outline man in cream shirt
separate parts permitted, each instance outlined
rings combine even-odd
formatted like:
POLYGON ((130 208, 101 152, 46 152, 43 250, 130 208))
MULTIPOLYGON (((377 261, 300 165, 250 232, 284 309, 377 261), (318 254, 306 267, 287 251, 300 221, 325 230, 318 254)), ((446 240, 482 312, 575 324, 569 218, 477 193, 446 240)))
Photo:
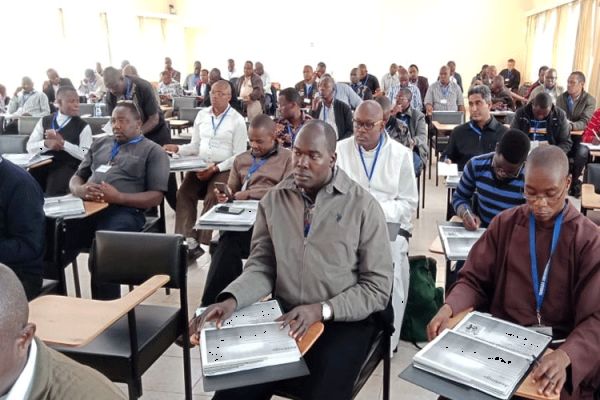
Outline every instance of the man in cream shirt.
POLYGON ((169 144, 163 146, 166 151, 176 153, 183 156, 198 155, 208 163, 208 168, 201 171, 187 173, 177 193, 177 202, 175 228, 175 232, 182 234, 187 238, 189 251, 188 260, 192 262, 203 253, 198 243, 209 245, 212 231, 193 231, 197 216, 197 201, 203 199, 203 214, 218 202, 214 193, 215 182, 227 183, 230 170, 233 164, 235 156, 247 150, 247 129, 243 117, 228 104, 231 97, 231 89, 228 82, 222 80, 215 83, 211 88, 210 95, 212 106, 199 112, 195 120, 191 143, 181 146, 169 144))
POLYGON ((394 310, 394 323, 395 331, 392 337, 392 349, 397 344, 399 337, 408 295, 409 277, 408 248, 408 238, 412 229, 411 218, 418 205, 418 195, 411 151, 400 143, 390 139, 384 130, 385 123, 381 106, 372 99, 362 103, 354 113, 354 135, 339 142, 337 146, 337 165, 341 168, 354 180, 366 189, 376 198, 383 210, 387 223, 400 224, 398 235, 391 243, 392 258, 394 265, 394 277, 392 297, 392 303, 394 310))

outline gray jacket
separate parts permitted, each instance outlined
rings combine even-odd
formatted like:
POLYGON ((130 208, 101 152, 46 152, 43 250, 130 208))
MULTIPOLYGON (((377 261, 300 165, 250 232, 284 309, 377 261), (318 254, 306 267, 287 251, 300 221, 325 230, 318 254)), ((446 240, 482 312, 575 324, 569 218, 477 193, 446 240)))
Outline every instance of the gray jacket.
POLYGON ((591 119, 596 107, 596 99, 587 92, 583 91, 573 108, 573 112, 569 111, 567 102, 569 95, 566 91, 557 98, 556 106, 565 111, 567 118, 570 123, 572 131, 584 130, 591 119))
POLYGON ((402 126, 404 120, 408 119, 408 129, 411 139, 415 142, 415 146, 417 147, 419 156, 424 164, 426 164, 428 159, 429 153, 428 145, 427 126, 425 119, 425 115, 420 111, 410 107, 403 113, 399 113, 395 115, 395 120, 393 121, 387 120, 386 129, 391 137, 399 141, 406 146, 408 146, 408 140, 401 137, 393 136, 391 130, 398 130, 393 126, 394 122, 396 126, 402 126))
POLYGON ((387 306, 392 288, 393 274, 390 244, 384 215, 376 199, 351 179, 343 170, 336 168, 333 179, 319 191, 316 200, 309 235, 304 238, 304 200, 291 175, 267 193, 260 202, 252 239, 250 256, 241 275, 222 292, 220 298, 229 293, 235 297, 239 308, 249 305, 270 294, 280 300, 285 311, 299 305, 330 301, 336 321, 354 321, 363 320, 373 313, 382 310, 387 306))

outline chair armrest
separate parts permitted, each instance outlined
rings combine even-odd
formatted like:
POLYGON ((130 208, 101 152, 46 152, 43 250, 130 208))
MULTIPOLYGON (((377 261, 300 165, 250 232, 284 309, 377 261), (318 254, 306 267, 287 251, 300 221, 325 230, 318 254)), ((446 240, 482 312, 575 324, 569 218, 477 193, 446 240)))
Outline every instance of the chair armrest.
POLYGON ((121 299, 105 301, 51 295, 38 297, 29 303, 29 321, 36 324, 36 335, 46 343, 77 347, 86 345, 92 341, 105 330, 167 283, 170 278, 166 275, 155 275, 136 288, 121 299))
POLYGON ((600 195, 595 192, 594 185, 590 184, 582 184, 582 193, 581 197, 582 207, 586 209, 600 209, 600 195))
POLYGON ((316 322, 310 326, 303 338, 299 341, 297 340, 298 347, 302 355, 306 354, 324 331, 324 324, 321 322, 316 322))

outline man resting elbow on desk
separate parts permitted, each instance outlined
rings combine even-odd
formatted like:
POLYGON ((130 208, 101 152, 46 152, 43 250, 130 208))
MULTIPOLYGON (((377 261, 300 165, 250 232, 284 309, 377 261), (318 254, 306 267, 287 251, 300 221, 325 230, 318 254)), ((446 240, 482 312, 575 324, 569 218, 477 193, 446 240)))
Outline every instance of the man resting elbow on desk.
POLYGON ((252 240, 251 254, 241 275, 218 296, 218 301, 190 323, 190 334, 196 335, 206 321, 216 320, 219 326, 238 308, 245 307, 271 294, 278 299, 286 313, 279 320, 293 338, 301 339, 314 322, 326 320, 324 332, 305 357, 311 375, 303 377, 217 392, 213 399, 267 399, 277 390, 284 390, 295 398, 310 399, 350 399, 354 382, 365 359, 376 327, 372 314, 385 309, 389 301, 392 283, 392 259, 385 218, 377 201, 336 166, 336 134, 330 125, 322 121, 308 121, 300 131, 293 146, 293 174, 269 191, 260 202, 252 240))
POLYGON ((562 399, 591 399, 600 387, 600 291, 600 237, 597 226, 578 212, 566 198, 571 179, 568 173, 568 160, 564 152, 556 146, 542 146, 532 151, 527 160, 524 195, 528 204, 505 211, 494 218, 488 229, 471 250, 465 265, 446 299, 446 303, 428 325, 428 337, 433 340, 447 325, 449 318, 471 307, 490 312, 493 316, 552 334, 556 344, 555 351, 543 357, 532 373, 540 394, 560 394, 562 399))
MULTIPOLYGON (((108 136, 95 141, 70 182, 70 190, 76 196, 86 201, 105 202, 110 206, 98 214, 95 230, 130 231, 141 231, 145 223, 144 210, 158 205, 162 202, 169 176, 169 160, 162 148, 141 134, 141 116, 132 102, 119 102, 113 112, 111 121, 114 137, 108 136)), ((112 290, 108 298, 118 297, 118 291, 112 290)), ((103 294, 95 293, 93 287, 94 296, 103 294)))
MULTIPOLYGON (((251 149, 235 157, 234 163, 230 173, 227 186, 220 186, 214 189, 219 203, 224 203, 230 200, 260 200, 269 190, 280 182, 292 172, 292 153, 277 142, 276 125, 267 115, 262 114, 255 117, 251 122, 248 133, 251 149)), ((202 297, 202 306, 213 304, 218 294, 242 273, 242 258, 248 258, 253 229, 244 232, 222 231, 215 251, 211 258, 211 262, 202 297)))

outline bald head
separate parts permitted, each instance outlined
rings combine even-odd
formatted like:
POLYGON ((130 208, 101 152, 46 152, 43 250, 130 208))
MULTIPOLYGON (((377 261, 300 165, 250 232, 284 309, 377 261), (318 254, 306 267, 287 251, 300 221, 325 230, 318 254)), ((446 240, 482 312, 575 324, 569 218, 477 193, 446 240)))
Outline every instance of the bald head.
POLYGON ((4 264, 0 264, 0 344, 10 337, 16 337, 28 322, 28 304, 25 292, 21 283, 14 272, 4 264))
POLYGON ((569 163, 566 154, 559 147, 551 145, 543 145, 534 149, 529 155, 527 159, 527 170, 531 171, 535 170, 537 173, 541 172, 555 176, 558 178, 563 178, 569 174, 569 163))
POLYGON ((215 90, 217 89, 231 95, 231 88, 228 82, 224 80, 219 80, 212 86, 211 90, 215 90))
POLYGON ((364 115, 376 120, 383 120, 383 110, 381 105, 377 101, 373 100, 366 100, 359 105, 354 113, 364 115))
POLYGON ((439 81, 443 84, 445 85, 449 83, 450 74, 450 70, 448 66, 445 65, 440 68, 439 77, 439 81))
POLYGON ((309 120, 303 125, 298 134, 297 139, 302 135, 304 141, 311 143, 311 145, 327 151, 330 155, 335 153, 337 142, 336 134, 333 128, 326 122, 319 120, 309 120))

